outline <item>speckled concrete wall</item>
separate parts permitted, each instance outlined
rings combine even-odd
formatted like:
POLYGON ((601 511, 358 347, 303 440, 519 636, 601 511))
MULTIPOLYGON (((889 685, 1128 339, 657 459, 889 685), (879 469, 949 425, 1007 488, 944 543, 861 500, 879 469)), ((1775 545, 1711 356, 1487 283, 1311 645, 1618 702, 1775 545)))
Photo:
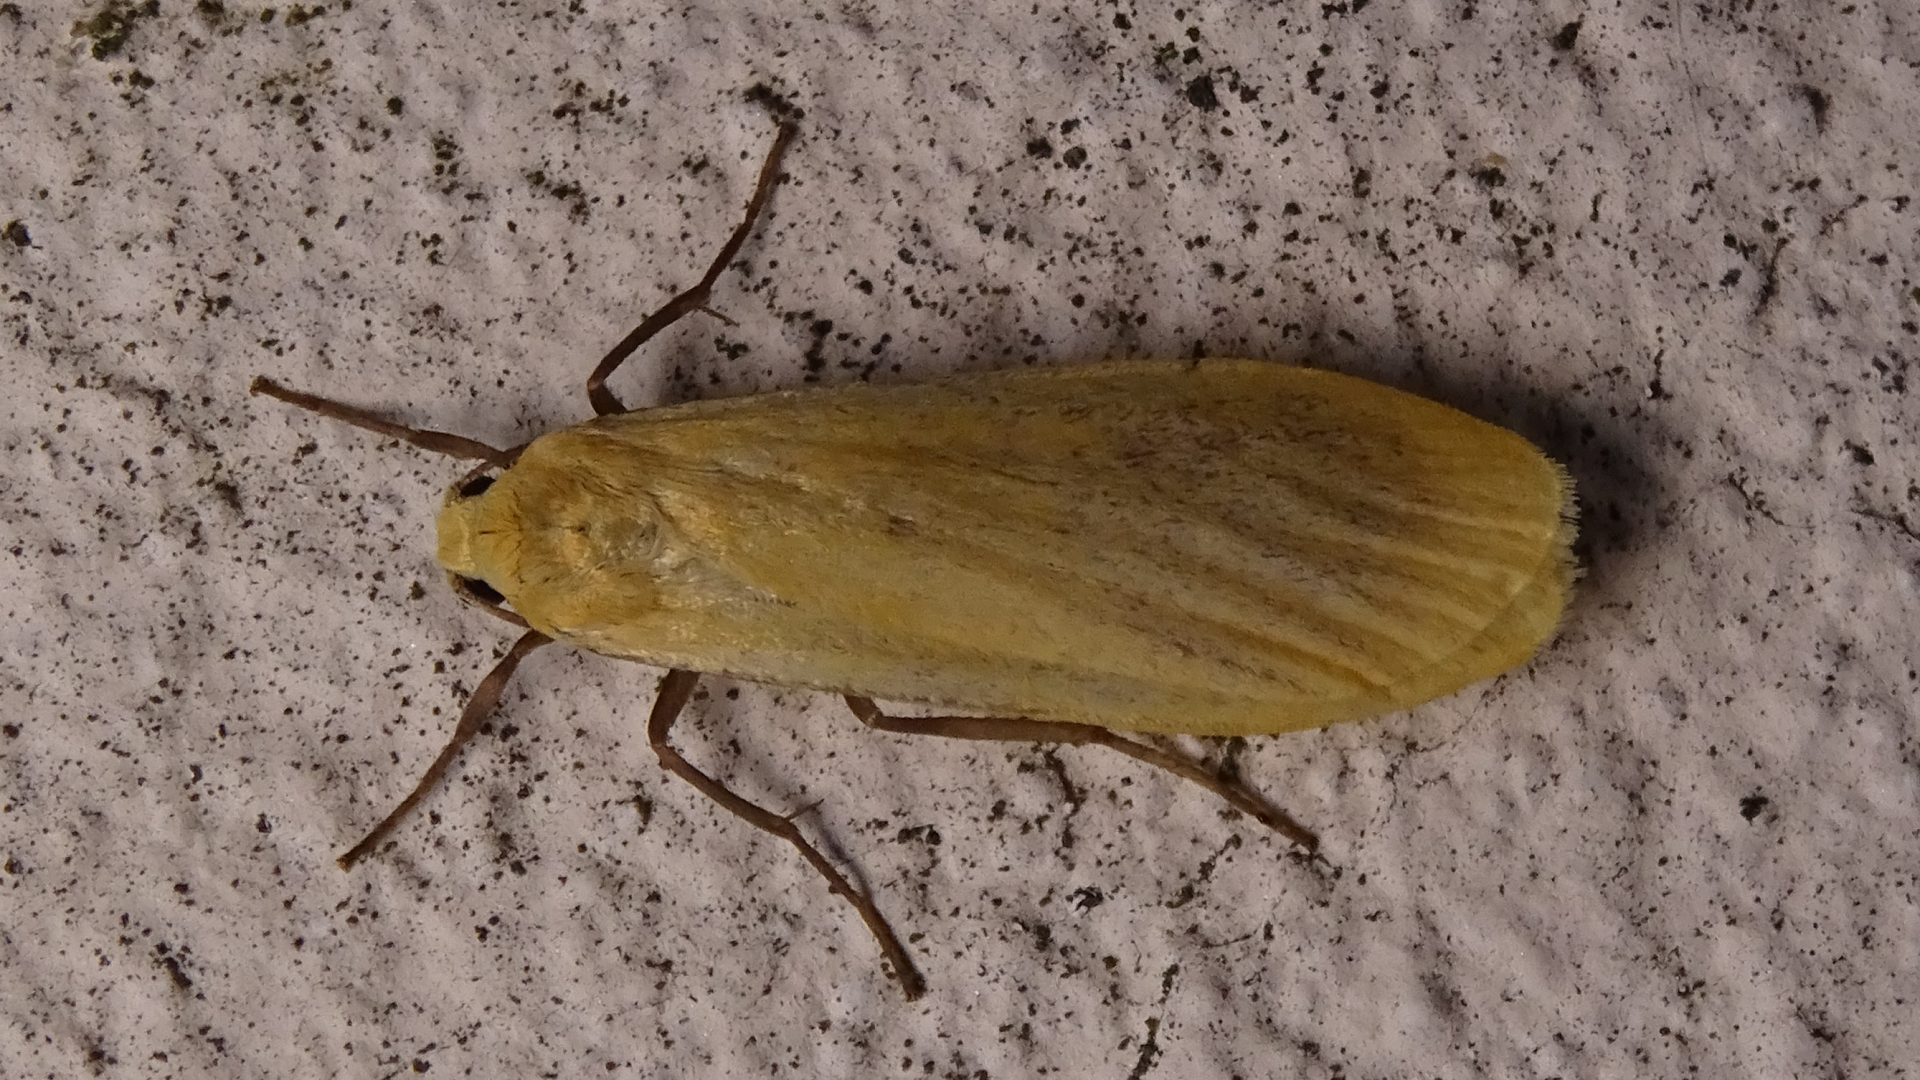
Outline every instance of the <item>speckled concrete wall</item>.
POLYGON ((331 1, 322 5, 0 3, 0 446, 0 963, 0 1072, 8 1076, 1911 1077, 1920 962, 1915 626, 1920 624, 1920 414, 1910 368, 1920 349, 1920 17, 1910 3, 1413 3, 981 4, 331 1), (1584 495, 1586 583, 1559 640, 1525 670, 1403 715, 1302 735, 1204 747, 1319 831, 1329 865, 1300 863, 1283 842, 1176 781, 1094 751, 948 743, 869 734, 824 696, 713 679, 678 736, 692 758, 801 823, 878 893, 932 987, 906 1004, 852 913, 784 845, 749 831, 656 767, 641 728, 658 672, 554 649, 528 660, 487 732, 390 849, 345 875, 332 860, 409 788, 510 633, 449 596, 432 561, 432 514, 461 467, 246 395, 255 374, 506 445, 588 415, 580 380, 600 353, 704 265, 733 222, 772 131, 756 85, 806 114, 769 215, 715 294, 731 324, 695 319, 656 341, 617 381, 631 403, 1135 355, 1239 355, 1324 366, 1416 390, 1525 433, 1570 465, 1584 495))

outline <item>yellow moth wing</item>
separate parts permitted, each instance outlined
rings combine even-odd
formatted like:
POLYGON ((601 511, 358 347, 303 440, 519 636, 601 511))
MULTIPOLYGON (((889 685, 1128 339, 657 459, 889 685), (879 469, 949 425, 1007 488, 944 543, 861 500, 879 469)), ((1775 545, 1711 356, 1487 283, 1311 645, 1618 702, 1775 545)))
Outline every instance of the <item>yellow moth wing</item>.
POLYGON ((441 559, 451 572, 491 584, 538 630, 602 653, 747 679, 1124 729, 1205 734, 1275 733, 1408 707, 1515 666, 1553 634, 1571 585, 1572 492, 1564 471, 1519 436, 1416 396, 1338 374, 1244 360, 1122 362, 969 376, 919 385, 842 387, 700 402, 603 418, 537 439, 489 489, 472 499, 451 495, 441 520, 441 559))

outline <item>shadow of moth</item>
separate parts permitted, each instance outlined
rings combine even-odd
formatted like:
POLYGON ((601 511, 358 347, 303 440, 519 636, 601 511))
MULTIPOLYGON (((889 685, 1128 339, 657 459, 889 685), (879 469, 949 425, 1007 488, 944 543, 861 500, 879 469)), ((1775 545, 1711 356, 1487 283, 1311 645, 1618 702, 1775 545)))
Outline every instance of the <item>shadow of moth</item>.
POLYGON ((1100 744, 1195 781, 1311 852, 1315 838, 1251 790, 1125 732, 1213 736, 1273 734, 1409 708, 1522 664, 1555 632, 1574 579, 1574 499, 1567 472, 1518 435, 1414 395, 1336 373, 1243 360, 1128 361, 961 376, 918 385, 851 385, 626 411, 605 379, 654 334, 705 305, 769 197, 795 127, 782 125, 741 222, 701 281, 640 323, 587 379, 595 419, 508 450, 390 422, 373 413, 255 379, 253 391, 437 452, 482 462, 446 494, 437 555, 461 597, 526 630, 468 701, 452 739, 404 802, 340 860, 347 867, 375 848, 434 786, 492 708, 521 658, 551 640, 666 669, 647 728, 661 763, 738 816, 792 844, 861 915, 909 999, 925 982, 879 909, 786 817, 745 800, 691 764, 667 739, 701 672, 842 694, 860 721, 883 730, 969 738, 1100 744), (934 704, 990 716, 891 717, 872 698, 934 704))

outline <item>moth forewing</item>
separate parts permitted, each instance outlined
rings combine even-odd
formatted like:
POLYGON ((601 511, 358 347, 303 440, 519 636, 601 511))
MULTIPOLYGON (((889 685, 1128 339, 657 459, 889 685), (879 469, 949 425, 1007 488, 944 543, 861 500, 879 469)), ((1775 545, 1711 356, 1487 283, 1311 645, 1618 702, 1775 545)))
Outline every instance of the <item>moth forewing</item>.
POLYGON ((605 418, 539 439, 483 494, 450 503, 442 518, 442 556, 455 573, 488 582, 537 630, 609 655, 768 682, 1123 730, 1215 735, 1276 733, 1413 706, 1523 662, 1554 629, 1572 580, 1570 487, 1561 469, 1516 435, 1406 393, 1332 373, 1247 360, 1125 362, 988 374, 917 385, 811 390, 690 404, 605 418))

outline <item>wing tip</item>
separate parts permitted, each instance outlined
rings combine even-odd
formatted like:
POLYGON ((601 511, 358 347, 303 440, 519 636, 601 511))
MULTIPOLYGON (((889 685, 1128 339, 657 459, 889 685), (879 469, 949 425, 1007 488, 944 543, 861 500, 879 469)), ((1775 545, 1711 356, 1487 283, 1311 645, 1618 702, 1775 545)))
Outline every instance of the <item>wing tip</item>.
POLYGON ((1573 548, 1579 532, 1580 509, 1577 489, 1567 468, 1559 462, 1548 458, 1560 497, 1557 528, 1551 546, 1558 581, 1563 595, 1570 596, 1576 584, 1585 574, 1585 568, 1581 564, 1573 548))

